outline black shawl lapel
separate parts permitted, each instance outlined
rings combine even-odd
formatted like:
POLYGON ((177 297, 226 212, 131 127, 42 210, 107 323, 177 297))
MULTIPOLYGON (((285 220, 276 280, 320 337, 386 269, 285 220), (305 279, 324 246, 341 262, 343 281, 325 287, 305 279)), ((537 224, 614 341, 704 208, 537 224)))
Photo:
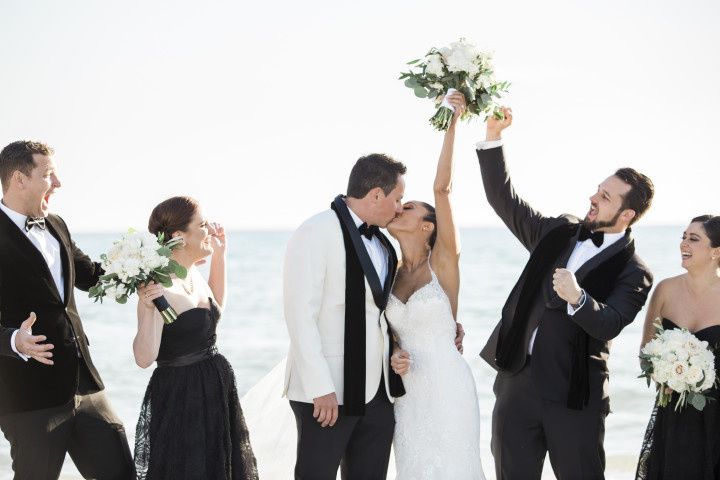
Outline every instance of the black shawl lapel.
POLYGON ((62 301, 61 297, 48 266, 43 256, 27 236, 23 234, 17 226, 4 212, 0 210, 0 227, 7 236, 8 239, 27 260, 27 264, 35 270, 39 277, 41 277, 58 301, 62 301))
POLYGON ((398 265, 397 255, 392 245, 387 237, 379 232, 378 237, 388 253, 388 269, 383 291, 383 309, 387 306, 388 299, 392 288, 397 270, 397 263, 398 265))
MULTIPOLYGON (((60 248, 62 267, 62 274, 64 281, 64 303, 67 305, 73 286, 73 280, 70 274, 71 270, 69 264, 70 240, 64 230, 53 216, 47 216, 46 221, 50 232, 58 241, 60 248)), ((53 280, 53 286, 55 283, 53 280)))
POLYGON ((631 233, 631 229, 627 229, 624 237, 618 240, 590 259, 577 270, 576 275, 578 283, 581 283, 587 276, 590 272, 611 258, 619 252, 634 243, 634 240, 631 233))
MULTIPOLYGON (((360 261, 365 276, 370 286, 375 304, 378 308, 382 310, 385 304, 384 299, 384 291, 380 284, 380 280, 363 242, 361 235, 351 216, 343 195, 338 195, 333 202, 337 209, 338 216, 347 228, 349 234, 356 253, 360 261)), ((388 265, 388 272, 390 272, 390 265, 388 265)))

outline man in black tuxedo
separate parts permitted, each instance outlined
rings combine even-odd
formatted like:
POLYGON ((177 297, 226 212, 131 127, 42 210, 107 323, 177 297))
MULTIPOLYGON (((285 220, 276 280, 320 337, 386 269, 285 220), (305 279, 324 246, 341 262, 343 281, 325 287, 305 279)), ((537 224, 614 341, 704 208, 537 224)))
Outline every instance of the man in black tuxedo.
POLYGON ((490 204, 506 225, 530 253, 530 259, 503 308, 501 320, 480 355, 498 371, 494 386, 496 401, 493 413, 492 448, 498 479, 523 480, 540 479, 547 452, 556 477, 561 480, 604 479, 605 458, 603 446, 605 417, 609 412, 607 361, 610 343, 633 320, 644 304, 652 284, 651 272, 635 253, 630 227, 651 205, 654 187, 648 178, 632 169, 623 168, 603 181, 590 199, 590 209, 584 220, 568 215, 545 217, 517 196, 510 180, 503 153, 501 131, 512 123, 512 111, 504 109, 505 119, 488 119, 486 141, 478 144, 477 149, 486 195, 490 204))
POLYGON ((74 287, 87 291, 103 273, 100 265, 91 261, 74 243, 62 218, 47 211, 50 199, 60 184, 52 156, 53 150, 39 142, 17 141, 4 148, 0 154, 0 176, 4 196, 0 202, 0 427, 10 443, 15 479, 58 479, 67 452, 85 478, 127 480, 135 477, 131 455, 123 426, 105 398, 103 384, 90 356, 88 342, 74 300, 74 287))

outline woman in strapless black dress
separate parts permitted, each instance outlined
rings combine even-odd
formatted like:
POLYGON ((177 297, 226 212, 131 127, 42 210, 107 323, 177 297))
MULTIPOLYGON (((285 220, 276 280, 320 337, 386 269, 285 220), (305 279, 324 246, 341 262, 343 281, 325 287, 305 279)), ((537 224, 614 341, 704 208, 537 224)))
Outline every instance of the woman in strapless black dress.
POLYGON ((168 288, 153 284, 139 290, 138 331, 133 345, 136 362, 144 369, 157 360, 157 366, 148 385, 137 426, 135 448, 135 461, 139 480, 206 480, 254 480, 258 478, 256 463, 238 398, 233 370, 226 358, 219 354, 215 345, 217 327, 225 297, 225 233, 221 226, 206 222, 196 201, 187 197, 174 197, 158 205, 150 216, 149 229, 154 234, 164 232, 166 236, 183 236, 183 245, 173 251, 172 258, 189 270, 186 279, 174 278, 172 287, 168 288), (165 325, 151 300, 163 294, 179 315, 173 323, 165 325), (211 255, 208 283, 198 271, 194 264, 211 255))
MULTIPOLYGON (((655 334, 653 322, 660 317, 665 329, 686 328, 714 348, 716 354, 715 363, 716 373, 720 365, 720 217, 705 215, 694 219, 685 231, 680 246, 683 267, 687 270, 686 274, 664 280, 657 287, 651 299, 645 324, 642 345, 648 342, 655 334)), ((667 407, 655 406, 645 436, 635 477, 640 480, 720 480, 720 391, 714 387, 709 394, 712 398, 701 412, 689 405, 680 410, 675 411, 676 393, 667 407)))

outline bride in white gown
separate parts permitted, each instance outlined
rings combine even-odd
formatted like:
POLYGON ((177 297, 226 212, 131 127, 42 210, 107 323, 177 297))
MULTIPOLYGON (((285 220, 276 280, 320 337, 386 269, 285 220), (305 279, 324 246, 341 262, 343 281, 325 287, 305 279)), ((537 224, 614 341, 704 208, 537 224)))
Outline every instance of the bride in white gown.
MULTIPOLYGON (((405 203, 405 212, 388 226, 389 232, 399 241, 402 252, 402 260, 386 312, 398 344, 392 359, 392 367, 402 375, 406 394, 395 401, 394 463, 392 457, 387 476, 399 480, 484 480, 480 457, 480 423, 478 402, 474 379, 469 366, 456 347, 456 320, 459 286, 459 246, 450 204, 453 147, 456 123, 465 106, 462 94, 452 94, 447 100, 457 109, 452 124, 446 133, 440 157, 435 184, 435 207, 416 201, 405 203)), ((284 366, 282 362, 242 398, 242 405, 257 460, 260 478, 271 480, 293 478, 296 442, 295 420, 286 400, 281 398, 284 366)))
POLYGON ((396 426, 393 443, 398 480, 435 480, 449 478, 456 480, 484 480, 480 457, 480 419, 477 394, 471 369, 454 345, 459 287, 459 241, 450 203, 455 126, 465 107, 464 97, 457 92, 447 98, 455 108, 454 120, 445 135, 434 184, 435 206, 413 200, 405 204, 403 214, 388 225, 388 232, 399 241, 402 257, 390 299, 385 313, 398 343, 391 362, 394 370, 402 375, 406 394, 395 401, 396 426))

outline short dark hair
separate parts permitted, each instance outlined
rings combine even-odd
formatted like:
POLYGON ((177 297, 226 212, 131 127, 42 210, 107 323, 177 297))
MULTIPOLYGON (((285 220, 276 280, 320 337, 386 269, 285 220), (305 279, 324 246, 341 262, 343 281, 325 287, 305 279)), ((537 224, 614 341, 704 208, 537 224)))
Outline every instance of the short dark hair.
POLYGON ((15 171, 19 171, 25 175, 30 177, 32 170, 36 167, 33 157, 34 154, 40 154, 50 156, 54 154, 54 150, 46 144, 35 141, 20 140, 9 144, 0 153, 0 180, 2 184, 3 191, 7 190, 12 175, 15 171))
POLYGON ((148 224, 148 230, 153 234, 158 235, 163 232, 165 241, 170 239, 173 233, 177 231, 186 231, 193 217, 197 212, 199 208, 199 203, 195 199, 185 196, 174 196, 162 202, 155 207, 152 212, 148 224))
POLYGON ((706 215, 702 215, 692 219, 691 223, 701 223, 706 234, 709 237, 712 248, 720 247, 720 216, 706 215))
POLYGON ((355 164, 350 174, 347 190, 347 196, 355 198, 364 198, 371 189, 381 187, 383 191, 387 196, 397 186, 398 176, 406 174, 406 168, 404 164, 387 155, 374 153, 359 158, 355 164))
POLYGON ((425 208, 428 212, 423 218, 424 221, 431 222, 434 227, 433 231, 429 239, 429 245, 432 250, 436 242, 437 236, 437 227, 436 212, 435 208, 431 205, 425 202, 420 202, 425 208))
POLYGON ((645 175, 631 168, 620 168, 613 174, 631 187, 630 191, 624 196, 621 210, 630 209, 635 211, 636 215, 629 224, 631 225, 641 218, 651 205, 654 194, 654 186, 651 180, 645 175))

